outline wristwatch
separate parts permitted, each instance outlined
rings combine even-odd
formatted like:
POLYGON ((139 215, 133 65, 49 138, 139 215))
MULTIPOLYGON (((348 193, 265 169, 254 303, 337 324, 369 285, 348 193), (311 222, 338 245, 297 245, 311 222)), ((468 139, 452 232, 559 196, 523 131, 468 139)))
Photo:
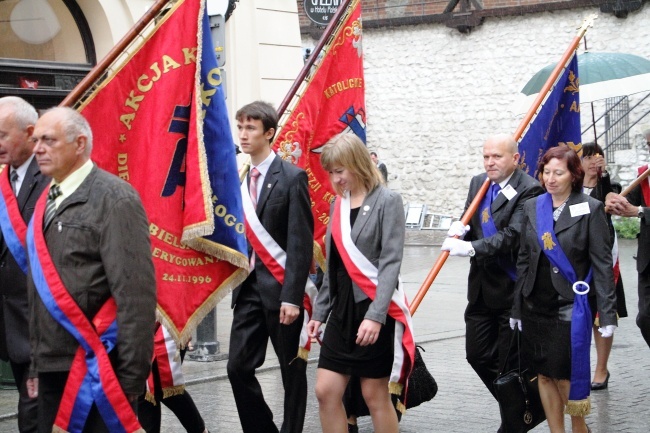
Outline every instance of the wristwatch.
POLYGON ((638 216, 639 218, 643 218, 644 216, 644 211, 642 206, 638 206, 638 216))
POLYGON ((476 253, 474 248, 472 247, 471 246, 468 252, 468 256, 470 257, 474 257, 476 253))

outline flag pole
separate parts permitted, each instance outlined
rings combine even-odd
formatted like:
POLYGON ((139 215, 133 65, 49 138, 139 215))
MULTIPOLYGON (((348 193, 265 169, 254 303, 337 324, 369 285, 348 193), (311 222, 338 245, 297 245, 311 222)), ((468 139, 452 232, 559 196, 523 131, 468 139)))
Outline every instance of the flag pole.
POLYGON ((344 22, 340 18, 347 12, 349 4, 354 0, 345 0, 345 3, 340 5, 332 19, 326 28, 318 43, 311 53, 295 81, 285 97, 277 109, 278 116, 282 116, 287 109, 291 101, 297 92, 299 88, 311 70, 312 67, 318 58, 320 53, 338 26, 339 26, 344 22))
POLYGON ((170 0, 156 0, 149 10, 143 15, 127 33, 108 53, 84 78, 66 97, 58 106, 70 106, 80 99, 85 92, 99 79, 104 72, 135 39, 144 29, 159 13, 170 0))
MULTIPOLYGON (((584 20, 577 34, 574 38, 542 88, 528 111, 520 123, 513 136, 516 142, 519 140, 537 112, 543 101, 566 67, 589 27, 592 27, 597 15, 593 14, 584 20)), ((442 251, 410 304, 410 313, 413 315, 449 256, 449 251, 442 251)), ((483 184, 460 220, 463 225, 468 225, 472 217, 478 208, 490 185, 490 181, 488 177, 483 184)))

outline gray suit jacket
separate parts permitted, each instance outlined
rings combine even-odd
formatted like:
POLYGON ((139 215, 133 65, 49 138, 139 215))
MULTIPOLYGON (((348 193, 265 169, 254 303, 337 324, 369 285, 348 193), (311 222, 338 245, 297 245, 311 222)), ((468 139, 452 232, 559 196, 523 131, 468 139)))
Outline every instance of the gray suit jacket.
MULTIPOLYGON (((476 254, 470 261, 470 269, 468 279, 468 302, 473 305, 480 298, 481 292, 487 307, 495 309, 506 309, 511 308, 514 291, 514 283, 503 269, 501 263, 507 262, 516 263, 519 246, 519 238, 523 223, 523 211, 524 203, 532 197, 542 194, 543 190, 539 183, 520 169, 516 169, 508 183, 518 193, 509 200, 503 193, 499 194, 490 207, 497 232, 494 236, 484 237, 480 221, 480 212, 476 212, 470 221, 470 230, 463 239, 471 242, 476 254)), ((488 175, 483 173, 474 177, 471 181, 465 209, 466 210, 488 175)))
MULTIPOLYGON (((617 325, 615 288, 612 268, 613 264, 611 251, 612 245, 609 235, 603 203, 598 200, 581 193, 572 192, 554 228, 558 242, 571 263, 578 277, 582 279, 587 275, 590 265, 594 268, 591 289, 595 290, 601 326, 617 325), (571 216, 570 206, 588 202, 590 213, 578 216, 571 216)), ((520 318, 521 304, 523 298, 531 294, 536 280, 539 260, 543 252, 538 241, 536 209, 537 198, 527 201, 524 207, 525 217, 517 266, 517 279, 513 312, 513 317, 520 318)), ((568 299, 574 300, 573 283, 566 280, 557 269, 552 267, 551 278, 553 286, 559 294, 568 299)))
MULTIPOLYGON (((0 230, 0 359, 5 360, 9 359, 16 363, 27 363, 30 359, 28 316, 27 277, 19 267, 8 248, 0 230)), ((31 219, 36 202, 44 189, 48 184, 50 179, 42 174, 34 157, 28 167, 17 198, 19 209, 23 218, 27 223, 31 219)), ((6 176, 10 175, 8 166, 1 175, 6 176)))
MULTIPOLYGON (((351 237, 356 246, 372 264, 378 268, 378 285, 375 298, 366 313, 365 318, 384 324, 393 292, 398 285, 398 281, 403 253, 403 249, 405 234, 405 221, 403 203, 400 195, 380 185, 367 195, 362 205, 351 231, 351 237)), ((325 322, 331 309, 337 293, 336 275, 332 274, 330 265, 331 237, 331 222, 327 232, 325 241, 328 260, 328 269, 325 273, 323 283, 320 289, 315 303, 313 316, 314 320, 325 322)), ((365 294, 357 285, 353 283, 355 302, 359 302, 368 298, 365 294)))

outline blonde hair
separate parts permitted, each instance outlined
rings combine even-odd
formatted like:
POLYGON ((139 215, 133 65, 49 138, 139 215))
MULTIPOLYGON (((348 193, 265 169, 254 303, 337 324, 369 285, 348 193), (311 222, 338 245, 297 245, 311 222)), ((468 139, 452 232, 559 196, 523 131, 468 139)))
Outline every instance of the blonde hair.
MULTIPOLYGON (((333 138, 322 148, 321 159, 321 164, 326 171, 330 171, 336 167, 340 166, 346 169, 354 175, 359 183, 369 192, 384 182, 381 174, 371 159, 369 151, 361 140, 354 133, 341 133, 333 138)), ((343 191, 337 185, 333 185, 338 195, 343 195, 343 191)))

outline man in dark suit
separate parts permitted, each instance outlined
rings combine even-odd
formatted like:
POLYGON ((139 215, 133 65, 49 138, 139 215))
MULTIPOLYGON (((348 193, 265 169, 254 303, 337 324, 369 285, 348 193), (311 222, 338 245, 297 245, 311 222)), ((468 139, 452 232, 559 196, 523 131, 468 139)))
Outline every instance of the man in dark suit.
POLYGON ((449 230, 449 236, 464 236, 464 240, 448 237, 441 248, 456 256, 469 256, 471 262, 468 280, 468 306, 465 313, 466 331, 466 356, 469 363, 495 398, 493 383, 506 360, 512 332, 509 323, 514 291, 515 268, 519 245, 519 238, 523 222, 523 206, 526 200, 544 192, 538 182, 518 168, 519 155, 516 141, 509 135, 497 135, 487 139, 483 147, 484 173, 472 178, 465 207, 466 211, 485 180, 489 178, 491 185, 478 211, 473 216, 468 227, 456 221, 449 230))
POLYGON ((374 151, 370 153, 372 161, 374 162, 381 174, 384 181, 384 184, 388 185, 388 174, 386 164, 381 161, 378 158, 378 154, 374 151))
MULTIPOLYGON (((37 401, 28 396, 26 383, 28 378, 30 355, 28 316, 27 275, 18 263, 8 246, 3 233, 7 230, 12 230, 10 221, 2 219, 0 237, 0 356, 3 361, 9 361, 19 393, 18 414, 18 426, 21 433, 36 432, 37 410, 37 401)), ((19 214, 12 217, 23 218, 16 223, 28 223, 32 215, 36 201, 49 181, 47 177, 42 175, 33 154, 34 145, 31 138, 38 115, 35 109, 23 99, 16 97, 2 97, 0 101, 0 164, 6 164, 0 176, 4 176, 13 189, 6 189, 2 199, 6 203, 10 200, 16 200, 19 214)))
MULTIPOLYGON (((638 278, 638 313, 636 322, 641 331, 642 335, 650 348, 650 206, 650 178, 646 178, 625 197, 613 193, 607 194, 606 205, 608 211, 616 215, 627 217, 640 217, 640 232, 638 236, 637 266, 638 278)), ((650 150, 650 129, 643 133, 650 150)), ((639 173, 644 172, 648 167, 647 165, 639 169, 639 173)))
POLYGON ((236 115, 242 151, 251 157, 251 166, 244 190, 244 207, 249 205, 253 215, 246 212, 247 228, 251 258, 251 273, 242 285, 233 291, 232 304, 234 310, 227 369, 244 433, 266 433, 279 432, 273 421, 273 414, 264 400, 260 385, 255 376, 255 370, 263 365, 269 338, 278 357, 285 391, 283 424, 280 431, 284 433, 298 433, 303 431, 307 394, 306 361, 298 357, 299 340, 303 322, 303 299, 313 252, 313 221, 308 190, 307 173, 285 161, 271 151, 271 143, 277 128, 277 115, 273 107, 266 103, 258 101, 242 107, 236 115), (282 262, 277 251, 287 253, 284 269, 267 265, 269 260, 282 262), (256 242, 252 237, 253 232, 261 242, 256 242))
MULTIPOLYGON (((38 396, 39 432, 52 431, 58 411, 87 407, 90 412, 76 411, 71 415, 73 422, 84 426, 83 432, 97 432, 120 431, 137 420, 128 405, 135 407, 139 395, 143 393, 150 369, 153 349, 156 302, 155 274, 152 260, 148 221, 139 195, 127 182, 95 166, 90 159, 92 147, 92 132, 86 119, 74 109, 58 107, 45 112, 35 125, 33 136, 35 157, 42 172, 52 178, 46 204, 39 201, 35 210, 30 249, 30 274, 27 279, 30 314, 30 335, 32 358, 28 388, 31 396, 38 396), (72 394, 63 394, 69 377, 78 377, 84 366, 102 377, 101 382, 86 383, 72 394), (75 357, 82 342, 86 357, 75 357), (54 307, 54 296, 66 301, 57 303, 62 315, 54 307), (102 332, 102 327, 115 323, 109 327, 117 332, 102 332), (100 391, 110 394, 111 398, 97 397, 100 391), (108 405, 111 409, 100 412, 99 408, 108 405), (121 425, 113 427, 116 417, 121 425)), ((64 426, 58 426, 60 430, 69 430, 64 426)))

